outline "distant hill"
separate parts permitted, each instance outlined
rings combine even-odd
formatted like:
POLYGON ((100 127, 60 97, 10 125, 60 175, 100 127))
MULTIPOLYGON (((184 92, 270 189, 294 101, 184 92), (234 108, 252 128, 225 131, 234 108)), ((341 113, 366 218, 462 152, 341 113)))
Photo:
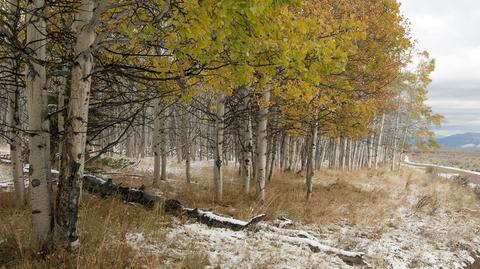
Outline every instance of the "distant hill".
POLYGON ((439 145, 443 148, 476 148, 480 149, 480 133, 466 133, 462 134, 458 134, 444 137, 437 137, 437 141, 439 145))

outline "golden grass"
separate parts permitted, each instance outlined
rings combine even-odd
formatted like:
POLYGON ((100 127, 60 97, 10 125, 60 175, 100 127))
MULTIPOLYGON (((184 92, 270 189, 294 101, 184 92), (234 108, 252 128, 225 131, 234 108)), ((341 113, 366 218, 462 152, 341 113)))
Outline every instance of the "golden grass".
POLYGON ((169 176, 168 182, 161 182, 159 189, 151 187, 151 177, 147 176, 143 179, 127 177, 115 177, 114 181, 130 186, 137 186, 146 185, 146 190, 153 193, 160 192, 169 197, 178 199, 184 206, 203 208, 242 219, 247 219, 256 214, 265 213, 270 221, 279 217, 290 218, 297 222, 322 224, 335 223, 339 221, 346 221, 351 224, 374 225, 377 220, 388 218, 396 208, 408 206, 411 195, 417 195, 424 200, 418 204, 410 206, 414 210, 433 213, 440 208, 445 208, 457 210, 470 205, 478 206, 478 199, 470 189, 440 178, 432 174, 426 174, 406 169, 393 173, 384 168, 376 171, 365 171, 346 172, 325 170, 316 172, 313 197, 309 201, 305 200, 305 185, 303 176, 295 173, 275 173, 271 182, 267 182, 266 195, 267 199, 263 204, 255 201, 255 187, 252 181, 250 195, 243 195, 237 167, 231 167, 225 168, 224 193, 224 200, 219 203, 213 203, 213 194, 212 169, 208 167, 197 169, 195 173, 195 182, 190 184, 185 182, 181 175, 169 176), (398 197, 393 198, 395 192, 398 197))
POLYGON ((86 194, 82 196, 80 215, 81 243, 80 255, 72 255, 58 249, 54 250, 51 254, 44 258, 37 257, 26 242, 30 242, 31 232, 30 225, 31 221, 28 208, 15 210, 12 193, 0 193, 0 216, 2 223, 0 230, 0 268, 117 268, 163 268, 162 256, 145 254, 131 249, 125 241, 125 235, 129 232, 140 231, 147 237, 161 240, 164 235, 163 230, 171 221, 170 216, 164 216, 160 210, 146 210, 141 207, 126 205, 118 199, 102 199, 86 194))
MULTIPOLYGON (((255 214, 266 213, 267 219, 272 220, 282 216, 292 219, 297 223, 325 225, 346 222, 351 225, 374 227, 395 217, 394 211, 401 207, 409 207, 414 212, 424 213, 433 215, 448 210, 473 214, 462 210, 479 207, 479 200, 472 191, 465 187, 439 178, 434 175, 415 172, 411 170, 403 170, 398 173, 391 173, 386 170, 349 172, 327 171, 318 172, 315 179, 314 194, 311 200, 305 201, 305 184, 302 175, 291 173, 276 173, 267 185, 267 199, 263 204, 255 201, 253 183, 249 195, 243 195, 237 168, 229 167, 225 170, 224 199, 221 203, 213 204, 211 168, 195 169, 194 183, 188 185, 180 175, 172 176, 157 189, 151 188, 151 177, 147 176, 143 178, 119 176, 113 178, 115 182, 130 186, 146 185, 148 192, 161 192, 169 197, 178 199, 184 206, 204 208, 242 219, 247 219, 255 214), (413 205, 409 199, 413 195, 419 198, 413 205)), ((44 259, 38 259, 26 242, 30 242, 30 216, 28 208, 16 209, 13 200, 13 193, 0 192, 0 268, 158 268, 163 268, 164 258, 163 254, 140 253, 128 246, 125 241, 125 235, 130 232, 143 232, 146 238, 162 241, 165 236, 165 228, 171 225, 173 217, 163 215, 160 209, 146 210, 140 206, 126 205, 118 199, 101 199, 85 193, 82 197, 80 212, 81 242, 80 255, 74 256, 57 249, 44 259)), ((173 264, 172 268, 202 268, 208 264, 208 255, 202 252, 198 253, 192 244, 191 254, 173 264)), ((396 225, 393 219, 391 225, 396 225)), ((381 227, 377 234, 381 234, 381 227)))

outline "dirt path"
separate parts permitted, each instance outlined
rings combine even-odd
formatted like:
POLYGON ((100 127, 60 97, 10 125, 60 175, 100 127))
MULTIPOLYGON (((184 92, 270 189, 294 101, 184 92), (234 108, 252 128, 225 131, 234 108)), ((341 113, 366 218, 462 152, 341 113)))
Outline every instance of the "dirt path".
POLYGON ((409 167, 418 168, 425 170, 431 169, 432 172, 440 175, 449 178, 456 176, 461 176, 465 177, 468 183, 472 183, 480 186, 480 172, 473 171, 459 168, 423 163, 418 163, 409 161, 408 157, 406 157, 402 164, 409 167))

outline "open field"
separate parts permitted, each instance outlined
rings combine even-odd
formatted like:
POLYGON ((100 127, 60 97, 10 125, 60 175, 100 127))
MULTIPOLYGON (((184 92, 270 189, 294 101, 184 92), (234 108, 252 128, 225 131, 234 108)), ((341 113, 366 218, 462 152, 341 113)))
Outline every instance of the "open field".
MULTIPOLYGON (((319 171, 315 177, 314 195, 311 201, 305 202, 304 178, 300 175, 287 173, 276 173, 267 190, 267 201, 262 204, 255 203, 252 196, 242 196, 236 167, 228 167, 225 174, 225 201, 214 205, 212 196, 211 163, 206 161, 194 163, 194 183, 189 185, 184 182, 183 167, 173 162, 169 164, 168 180, 158 188, 151 188, 150 159, 145 159, 135 165, 111 171, 108 176, 118 183, 133 186, 145 185, 150 193, 160 193, 179 200, 186 206, 204 208, 240 219, 246 219, 258 213, 267 213, 267 219, 252 230, 235 232, 228 230, 208 227, 181 216, 165 215, 157 210, 146 210, 137 206, 125 204, 116 199, 101 199, 85 193, 81 202, 80 222, 82 229, 82 249, 78 258, 72 258, 67 254, 56 254, 40 261, 32 259, 32 254, 22 242, 30 242, 29 210, 15 210, 10 192, 0 193, 0 217, 3 221, 0 231, 0 265, 9 268, 243 268, 352 268, 336 256, 323 251, 315 252, 305 246, 289 244, 282 234, 301 232, 329 247, 365 253, 365 260, 368 266, 356 266, 361 268, 465 268, 475 260, 475 254, 480 244, 480 199, 472 189, 443 179, 433 174, 427 174, 404 168, 398 173, 392 173, 385 170, 355 172, 319 171), (278 228, 278 217, 284 217, 293 220, 293 226, 278 228)), ((8 169, 7 165, 1 165, 0 170, 8 169)))
POLYGON ((408 157, 409 157, 411 161, 425 163, 448 166, 456 167, 469 170, 480 172, 480 150, 468 149, 442 149, 440 150, 424 152, 414 152, 408 153, 408 157))

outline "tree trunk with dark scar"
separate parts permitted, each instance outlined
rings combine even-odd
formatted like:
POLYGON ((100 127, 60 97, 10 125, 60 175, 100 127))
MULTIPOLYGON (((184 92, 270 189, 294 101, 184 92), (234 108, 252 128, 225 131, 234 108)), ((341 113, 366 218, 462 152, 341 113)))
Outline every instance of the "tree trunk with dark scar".
POLYGON ((65 132, 65 144, 62 156, 61 169, 59 178, 58 191, 56 202, 55 229, 56 239, 59 244, 71 251, 77 251, 79 247, 78 218, 78 213, 82 179, 84 167, 86 135, 87 128, 89 99, 91 80, 90 76, 93 66, 92 45, 95 39, 95 1, 91 0, 82 0, 77 16, 78 21, 76 27, 77 40, 74 51, 76 58, 72 71, 71 86, 71 91, 69 101, 65 132))

